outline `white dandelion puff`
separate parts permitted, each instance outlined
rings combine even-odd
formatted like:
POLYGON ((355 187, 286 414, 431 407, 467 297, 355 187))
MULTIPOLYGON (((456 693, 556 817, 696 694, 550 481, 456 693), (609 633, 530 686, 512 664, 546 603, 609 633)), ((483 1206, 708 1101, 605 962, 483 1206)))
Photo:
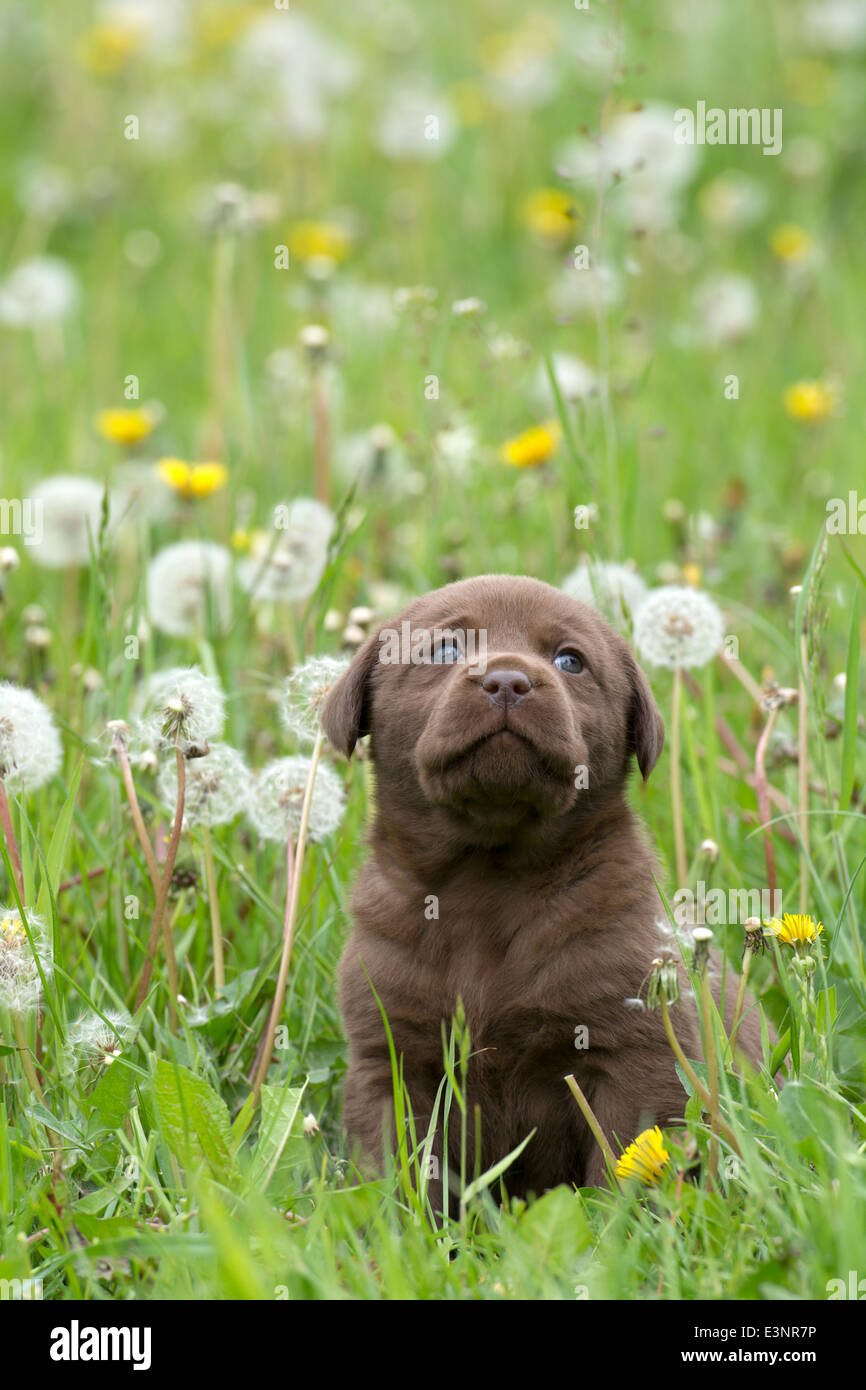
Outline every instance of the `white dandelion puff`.
POLYGON ((661 103, 649 103, 635 111, 626 112, 616 117, 599 138, 579 137, 560 149, 555 160, 559 173, 583 186, 595 187, 599 180, 622 185, 622 201, 613 198, 612 204, 634 226, 651 231, 663 229, 674 220, 678 209, 678 193, 694 176, 702 154, 696 146, 678 143, 674 138, 674 109, 661 103))
POLYGON ((145 684, 137 702, 137 711, 143 723, 142 732, 153 747, 173 743, 176 728, 182 744, 203 746, 221 736, 225 723, 225 695, 218 680, 205 674, 197 667, 176 667, 152 675, 145 684))
POLYGON ((285 684, 285 692, 281 710, 281 719, 286 730, 303 740, 313 741, 317 735, 324 701, 332 688, 348 668, 349 660, 326 656, 309 658, 290 675, 285 684))
POLYGON ((34 791, 48 781, 59 771, 62 759, 62 745, 52 714, 46 705, 31 691, 8 682, 0 682, 0 778, 13 793, 34 791))
POLYGON ((226 631, 231 618, 231 555, 226 547, 212 542, 190 540, 172 544, 158 552, 150 562, 147 574, 147 604, 150 621, 155 628, 174 636, 194 635, 205 630, 210 620, 218 631, 226 631))
POLYGON ((303 498, 277 508, 275 514, 277 537, 264 533, 255 537, 249 555, 239 567, 238 574, 240 585, 254 601, 289 603, 303 601, 314 592, 324 572, 327 561, 329 543, 335 524, 335 518, 329 509, 315 500, 303 498))
POLYGON ((580 563, 563 581, 561 586, 564 592, 573 598, 596 608, 617 626, 621 626, 623 607, 633 616, 647 596, 647 586, 636 570, 625 564, 599 562, 580 563))
MULTIPOLYGON (((263 768, 252 785, 248 807, 249 818, 260 839, 286 842, 291 834, 295 838, 299 829, 305 792, 311 766, 311 759, 299 755, 272 761, 263 768)), ((319 841, 334 833, 341 821, 345 805, 345 792, 338 774, 326 764, 320 764, 316 773, 307 832, 310 841, 319 841)))
MULTIPOLYGON (((564 401, 571 404, 588 400, 598 394, 598 383, 595 371, 580 359, 571 354, 553 353, 551 359, 552 372, 559 392, 564 401)), ((556 401, 546 364, 542 362, 537 372, 535 386, 536 394, 548 409, 555 409, 556 401)))
POLYGON ((733 274, 714 275, 703 282, 695 291, 693 302, 698 322, 698 332, 702 339, 711 346, 719 346, 740 340, 750 333, 758 319, 759 301, 755 286, 746 276, 733 274))
MULTIPOLYGON (((38 533, 30 546, 34 559, 45 568, 58 569, 90 565, 91 545, 96 548, 101 525, 105 489, 101 483, 89 477, 58 474, 44 479, 33 488, 28 500, 37 520, 38 533)), ((109 523, 112 518, 112 506, 109 498, 109 523)))
POLYGON ((66 1040, 67 1060, 75 1060, 82 1064, 89 1064, 95 1067, 111 1065, 122 1053, 124 1046, 134 1033, 134 1024, 129 1014, 124 1011, 106 1010, 101 1014, 91 1011, 78 1016, 70 1025, 66 1040))
POLYGON ((24 262, 14 268, 0 284, 0 323, 17 328, 36 328, 59 321, 69 313, 78 299, 78 283, 72 271, 62 260, 52 257, 39 257, 24 262))
MULTIPOLYGON (((184 819, 189 826, 200 825, 213 826, 230 823, 245 809, 251 774, 243 756, 237 749, 225 744, 212 744, 206 756, 191 760, 186 764, 184 819)), ((166 806, 173 808, 177 804, 178 782, 176 759, 162 765, 157 783, 157 793, 166 806)))
POLYGON ((422 81, 394 92, 389 98, 380 118, 375 137, 377 148, 391 160, 437 160, 445 154, 456 138, 458 122, 450 102, 443 95, 432 92, 422 81))
POLYGON ((0 908, 0 1006, 20 1015, 30 1012, 38 1003, 42 988, 42 976, 48 981, 53 973, 53 948, 44 922, 31 913, 26 917, 30 933, 29 940, 20 912, 13 908, 0 908))
POLYGON ((336 463, 342 479, 347 483, 355 483, 363 491, 383 491, 389 496, 399 496, 412 489, 408 486, 409 473, 405 451, 392 427, 385 423, 379 423, 367 430, 347 437, 337 450, 336 463))
POLYGON ((695 588, 670 585, 653 590, 641 605, 635 617, 634 642, 640 656, 650 664, 671 669, 703 666, 719 652, 724 639, 724 620, 721 610, 709 596, 695 588))

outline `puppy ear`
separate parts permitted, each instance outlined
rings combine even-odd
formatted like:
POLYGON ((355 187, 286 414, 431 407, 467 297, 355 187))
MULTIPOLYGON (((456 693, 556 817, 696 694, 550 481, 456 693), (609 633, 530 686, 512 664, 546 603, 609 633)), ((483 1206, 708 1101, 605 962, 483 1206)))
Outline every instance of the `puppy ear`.
POLYGON ((665 732, 664 721, 654 699, 646 676, 629 652, 629 672, 632 688, 632 697, 629 716, 629 728, 630 750, 635 754, 642 777, 646 781, 657 762, 664 746, 665 732))
POLYGON ((357 653, 348 669, 328 694, 322 709, 321 719, 324 732, 334 747, 350 757, 359 738, 370 732, 369 721, 369 679, 377 658, 380 644, 378 632, 370 636, 357 653))

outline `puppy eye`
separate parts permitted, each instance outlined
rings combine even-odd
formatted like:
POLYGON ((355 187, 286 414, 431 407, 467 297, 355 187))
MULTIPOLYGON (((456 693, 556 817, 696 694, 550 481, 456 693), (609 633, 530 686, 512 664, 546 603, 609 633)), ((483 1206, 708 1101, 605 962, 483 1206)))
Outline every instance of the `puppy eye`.
POLYGON ((554 659, 554 665, 564 672, 571 674, 579 674, 583 669, 583 663, 580 657, 573 651, 568 650, 559 653, 554 659))
POLYGON ((434 646, 431 656, 431 662, 438 664, 448 664, 456 662, 462 659, 462 653, 458 645, 452 641, 444 641, 434 646))

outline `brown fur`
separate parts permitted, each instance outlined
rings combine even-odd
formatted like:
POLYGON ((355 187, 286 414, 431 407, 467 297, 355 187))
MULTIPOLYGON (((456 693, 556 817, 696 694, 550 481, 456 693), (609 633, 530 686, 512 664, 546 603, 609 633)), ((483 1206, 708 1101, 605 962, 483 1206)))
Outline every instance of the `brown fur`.
MULTIPOLYGON (((340 966, 340 1001, 350 1047, 343 1112, 347 1131, 365 1154, 379 1161, 392 1098, 391 1066, 382 1019, 369 982, 375 986, 402 1057, 419 1139, 424 1136, 443 1072, 442 1021, 450 1022, 461 996, 471 1039, 467 1099, 482 1115, 482 1171, 537 1131, 504 1180, 510 1195, 537 1194, 558 1183, 600 1184, 604 1160, 562 1078, 573 1071, 617 1153, 645 1126, 681 1120, 685 1098, 658 1015, 625 1006, 640 995, 652 960, 665 948, 657 923, 664 913, 653 881, 654 859, 624 793, 632 755, 646 779, 663 749, 664 725, 645 678, 626 644, 593 609, 534 579, 495 575, 455 583, 412 602, 389 626, 486 630, 488 673, 517 672, 532 689, 519 703, 495 704, 470 664, 383 664, 379 634, 371 636, 326 702, 323 725, 333 744, 350 756, 358 737, 370 732, 377 790, 371 854, 352 898, 355 923, 340 966), (582 656, 584 671, 571 675, 552 664, 563 647, 582 656), (575 1049, 575 1028, 588 1027, 588 1050, 575 1049), (588 768, 588 789, 575 790, 575 768, 588 768), (430 894, 438 898, 438 921, 424 914, 430 894)), ((701 1058, 699 1031, 691 1002, 673 1007, 676 1030, 688 1057, 701 1058)), ((754 1017, 747 1015, 740 1034, 742 1049, 759 1063, 761 1042, 754 1017)), ((459 1123, 451 1112, 449 1168, 459 1170, 459 1123)), ((470 1174, 474 1168, 474 1120, 469 1120, 470 1174)))

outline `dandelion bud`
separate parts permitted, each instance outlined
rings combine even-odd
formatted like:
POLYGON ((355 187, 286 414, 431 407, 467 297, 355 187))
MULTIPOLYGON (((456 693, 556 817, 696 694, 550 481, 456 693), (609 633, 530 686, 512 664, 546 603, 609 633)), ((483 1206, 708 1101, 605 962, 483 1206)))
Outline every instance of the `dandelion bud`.
POLYGON ((25 642, 32 648, 38 650, 46 650, 49 646, 51 642, 51 633, 49 629, 43 626, 37 625, 29 625, 25 630, 25 642))
POLYGON ((320 1126, 315 1116, 311 1112, 304 1117, 303 1124, 303 1132, 306 1137, 311 1137, 320 1132, 320 1126))
POLYGON ((703 971, 708 963, 710 946, 714 935, 711 930, 705 927, 696 927, 692 934, 694 946, 694 968, 698 971, 703 971))
POLYGON ((765 942, 761 919, 756 917, 749 917, 744 924, 744 951, 761 952, 765 949, 765 942))
POLYGON ((647 988, 647 1007, 651 1010, 657 1009, 663 1001, 667 1006, 675 1003, 679 997, 679 979, 675 960, 670 956, 653 960, 647 988))
POLYGON ((311 324, 305 326, 301 331, 299 338, 301 345, 306 351, 312 363, 316 363, 322 360, 324 356, 330 341, 330 334, 325 326, 318 324, 311 324))
POLYGON ((713 839, 706 839, 701 842, 699 849, 699 853, 713 863, 717 862, 719 855, 719 846, 713 839))

